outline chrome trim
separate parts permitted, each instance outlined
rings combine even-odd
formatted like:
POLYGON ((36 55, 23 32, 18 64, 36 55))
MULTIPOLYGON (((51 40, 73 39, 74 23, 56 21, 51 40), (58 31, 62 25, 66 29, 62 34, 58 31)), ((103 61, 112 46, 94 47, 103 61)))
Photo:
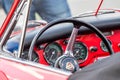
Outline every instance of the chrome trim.
POLYGON ((47 25, 48 22, 44 20, 29 20, 28 23, 29 26, 30 24, 33 25, 34 24, 38 26, 45 25, 47 25))
POLYGON ((17 57, 20 58, 21 56, 22 51, 23 52, 24 47, 24 43, 25 37, 27 26, 28 18, 30 9, 30 5, 32 1, 33 0, 27 0, 24 4, 23 8, 27 10, 25 10, 25 13, 24 17, 25 15, 24 19, 25 21, 23 23, 23 28, 21 36, 20 43, 18 51, 18 53, 17 57))
POLYGON ((7 41, 10 36, 10 35, 12 32, 12 31, 14 28, 21 14, 22 8, 24 4, 26 1, 27 0, 23 0, 19 3, 21 3, 17 9, 14 13, 13 18, 12 17, 10 24, 9 22, 8 29, 7 27, 5 34, 4 32, 2 39, 1 37, 0 46, 0 50, 3 51, 3 49, 4 43, 5 45, 7 41))
POLYGON ((64 55, 65 54, 73 56, 73 52, 71 51, 73 51, 73 47, 76 39, 76 37, 78 33, 78 30, 80 29, 74 28, 73 28, 72 32, 67 45, 66 48, 64 55))

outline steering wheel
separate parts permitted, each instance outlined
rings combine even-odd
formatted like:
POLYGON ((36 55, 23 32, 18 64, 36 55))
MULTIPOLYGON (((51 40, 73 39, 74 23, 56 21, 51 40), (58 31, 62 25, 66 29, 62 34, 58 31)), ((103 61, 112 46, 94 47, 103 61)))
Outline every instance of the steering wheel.
POLYGON ((89 28, 89 29, 97 34, 105 44, 108 50, 110 55, 112 55, 114 53, 112 49, 110 44, 106 38, 102 33, 101 31, 96 28, 96 27, 91 24, 78 20, 74 19, 64 19, 56 21, 55 21, 51 23, 50 23, 45 27, 37 34, 36 35, 33 40, 30 46, 28 55, 28 59, 32 61, 32 53, 35 45, 38 39, 39 38, 40 38, 43 33, 48 29, 53 26, 57 24, 64 23, 72 23, 74 27, 72 31, 72 33, 69 39, 66 49, 64 54, 57 59, 54 65, 54 67, 60 68, 68 71, 74 72, 78 70, 79 70, 79 66, 77 61, 73 55, 73 49, 72 51, 75 41, 76 37, 78 33, 78 31, 82 25, 83 26, 89 28))

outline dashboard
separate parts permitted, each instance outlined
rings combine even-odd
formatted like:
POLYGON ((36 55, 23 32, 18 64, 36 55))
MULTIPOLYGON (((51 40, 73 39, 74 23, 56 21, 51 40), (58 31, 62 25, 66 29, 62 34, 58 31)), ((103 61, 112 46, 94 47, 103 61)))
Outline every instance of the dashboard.
MULTIPOLYGON (((96 34, 92 33, 91 34, 83 35, 78 35, 75 42, 73 49, 73 54, 75 58, 76 58, 78 62, 80 67, 83 67, 95 62, 102 59, 107 57, 110 56, 110 55, 106 47, 99 37, 96 34)), ((55 62, 57 59, 58 58, 63 54, 64 54, 64 52, 66 48, 69 38, 64 38, 66 39, 62 39, 52 42, 43 44, 38 46, 35 50, 36 52, 39 56, 39 62, 44 64, 53 66, 55 62), (44 54, 41 54, 42 53, 44 54)), ((102 33, 107 37, 107 38, 111 45, 114 51, 115 52, 116 52, 120 51, 120 30, 116 30, 112 31, 102 33)))
MULTIPOLYGON (((39 63, 42 64, 54 66, 55 62, 59 57, 65 53, 65 50, 68 43, 69 37, 73 28, 73 25, 69 24, 60 24, 62 25, 57 25, 51 28, 44 32, 44 34, 37 40, 36 45, 34 48, 34 52, 32 58, 33 56, 34 61, 39 63)), ((79 29, 73 49, 73 55, 76 59, 77 60, 79 65, 81 68, 90 64, 95 63, 95 62, 110 56, 110 55, 106 47, 103 42, 96 34, 92 32, 88 29, 83 26, 79 29)), ((90 16, 74 18, 83 21, 84 21, 93 25, 103 32, 102 33, 106 36, 108 40, 111 45, 114 52, 115 53, 119 51, 120 51, 120 17, 120 13, 111 13, 107 14, 104 14, 96 16, 90 16)), ((40 28, 35 28, 30 31, 27 32, 26 35, 24 43, 24 48, 22 56, 23 59, 27 59, 28 55, 29 48, 32 41, 34 37, 38 32, 42 30, 44 26, 40 28)), ((15 52, 18 50, 19 41, 21 36, 20 34, 16 34, 16 36, 11 37, 8 41, 6 45, 6 49, 9 51, 14 53, 15 52)))

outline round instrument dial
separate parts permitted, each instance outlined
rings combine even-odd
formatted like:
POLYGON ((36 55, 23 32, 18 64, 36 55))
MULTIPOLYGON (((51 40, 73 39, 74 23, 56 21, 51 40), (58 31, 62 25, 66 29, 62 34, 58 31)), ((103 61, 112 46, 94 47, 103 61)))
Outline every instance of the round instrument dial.
POLYGON ((78 60, 78 63, 80 63, 84 62, 87 58, 88 54, 87 47, 85 46, 86 45, 80 42, 76 42, 73 49, 73 53, 74 57, 78 60))
MULTIPOLYGON (((100 43, 100 45, 101 49, 106 52, 108 52, 108 50, 106 46, 103 42, 102 40, 100 43)), ((109 39, 108 42, 112 45, 111 41, 109 39)))
POLYGON ((57 58, 61 56, 63 52, 62 49, 58 43, 54 42, 49 44, 45 47, 44 52, 44 56, 46 60, 50 65, 54 65, 54 64, 57 59, 57 58))

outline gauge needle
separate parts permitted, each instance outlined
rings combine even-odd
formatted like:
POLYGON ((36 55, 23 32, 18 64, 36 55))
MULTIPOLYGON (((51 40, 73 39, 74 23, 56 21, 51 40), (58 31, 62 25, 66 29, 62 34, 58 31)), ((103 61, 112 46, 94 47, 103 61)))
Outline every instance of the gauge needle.
POLYGON ((74 52, 77 53, 73 56, 77 56, 77 54, 81 51, 79 49, 74 52))
POLYGON ((52 54, 49 59, 51 61, 53 56, 55 53, 55 51, 53 51, 52 54))

